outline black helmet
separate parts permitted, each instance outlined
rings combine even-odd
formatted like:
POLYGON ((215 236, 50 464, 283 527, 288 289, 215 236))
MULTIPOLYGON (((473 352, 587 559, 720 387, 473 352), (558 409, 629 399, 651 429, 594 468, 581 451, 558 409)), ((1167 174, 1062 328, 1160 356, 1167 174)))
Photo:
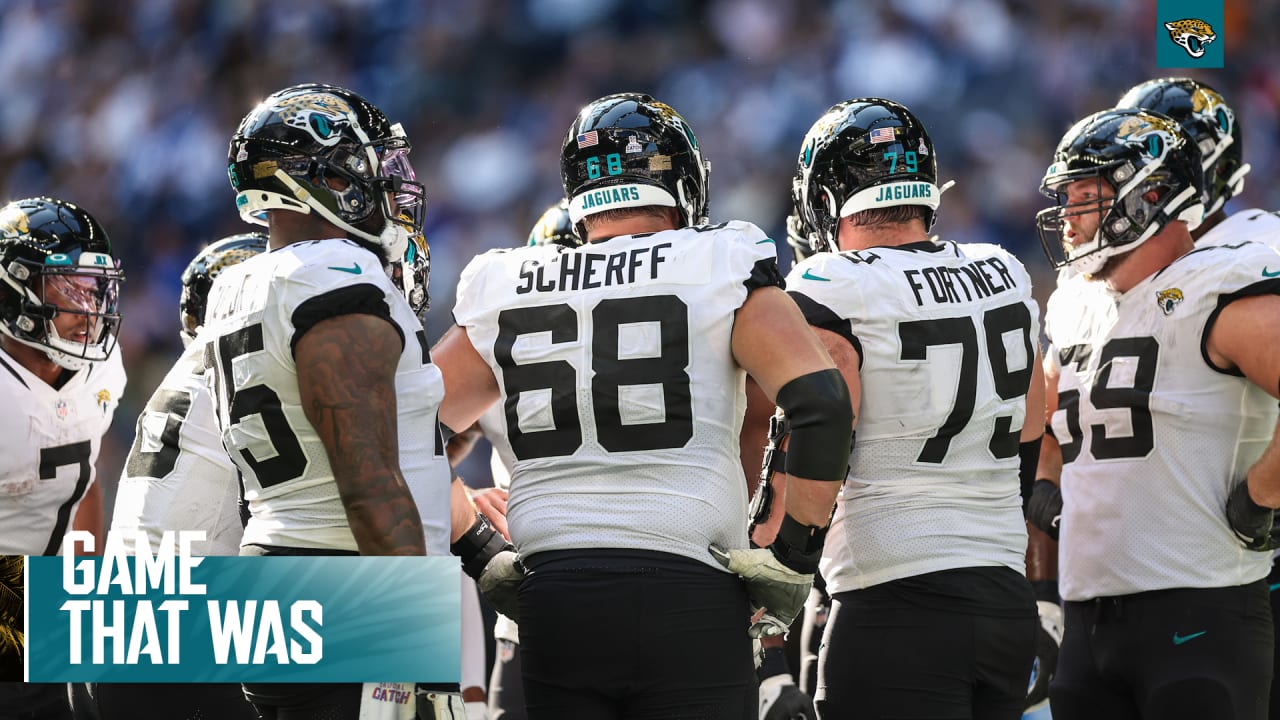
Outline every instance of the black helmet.
POLYGON ((69 202, 43 197, 13 201, 0 208, 0 332, 19 342, 43 351, 50 360, 67 369, 77 370, 107 359, 115 347, 121 317, 118 310, 119 284, 124 278, 106 232, 88 212, 69 202), (80 340, 61 338, 53 320, 62 313, 84 317, 88 330, 80 340))
POLYGON ((567 200, 562 199, 547 208, 531 230, 526 245, 530 246, 540 246, 550 244, 554 244, 572 248, 582 245, 582 241, 576 232, 573 223, 570 219, 567 200))
POLYGON ((902 104, 878 98, 857 98, 833 105, 813 124, 802 144, 793 181, 793 198, 798 217, 807 231, 798 235, 810 238, 815 251, 837 250, 836 238, 840 218, 871 209, 903 205, 918 205, 926 207, 925 230, 932 228, 942 190, 937 184, 937 166, 933 143, 922 123, 902 104))
POLYGON ((1121 108, 1138 108, 1162 113, 1179 122, 1200 150, 1205 179, 1205 216, 1213 215, 1231 198, 1243 191, 1244 177, 1251 167, 1243 162, 1241 131, 1234 111, 1217 91, 1203 82, 1189 78, 1162 78, 1146 81, 1128 90, 1116 104, 1121 108))
POLYGON ((1132 251, 1172 221, 1182 220, 1193 230, 1203 218, 1203 174, 1199 149, 1177 122, 1163 114, 1135 109, 1112 109, 1093 114, 1076 123, 1061 140, 1041 183, 1041 192, 1059 203, 1037 214, 1037 227, 1044 249, 1055 269, 1068 265, 1080 273, 1097 273, 1108 258, 1132 251), (1064 223, 1068 217, 1091 213, 1102 213, 1095 237, 1073 245, 1064 236, 1064 223), (1098 181, 1097 199, 1070 204, 1065 187, 1084 178, 1098 181), (1103 181, 1113 192, 1114 197, 1103 197, 1103 181), (1157 199, 1149 200, 1143 196, 1154 191, 1157 199))
POLYGON ((228 236, 214 242, 202 249, 190 262, 181 275, 180 315, 181 329, 180 333, 185 345, 194 339, 196 332, 204 322, 209 292, 214 280, 221 271, 267 250, 268 239, 266 234, 255 232, 228 236))
POLYGON ((561 175, 572 221, 575 225, 588 215, 607 210, 654 205, 676 207, 685 226, 706 224, 708 215, 708 177, 710 165, 703 157, 697 139, 689 126, 675 110, 645 94, 624 93, 606 96, 586 105, 580 112, 566 134, 561 153, 561 175))
POLYGON ((302 84, 283 89, 266 98, 243 119, 230 144, 228 174, 237 195, 236 202, 243 220, 266 225, 265 213, 274 209, 316 214, 354 236, 384 248, 387 261, 401 257, 410 234, 421 230, 425 194, 408 161, 410 144, 399 124, 391 125, 382 111, 351 90, 323 84, 302 84), (387 194, 395 193, 397 208, 391 208, 387 194))

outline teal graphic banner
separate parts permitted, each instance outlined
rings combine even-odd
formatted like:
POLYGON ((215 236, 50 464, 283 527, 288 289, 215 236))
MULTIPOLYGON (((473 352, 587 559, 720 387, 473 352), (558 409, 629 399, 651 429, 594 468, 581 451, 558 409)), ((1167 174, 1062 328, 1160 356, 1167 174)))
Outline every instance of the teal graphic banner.
POLYGON ((28 559, 27 678, 30 682, 406 682, 455 683, 460 680, 460 567, 456 557, 188 557, 178 554, 134 557, 108 554, 104 556, 32 557, 28 559))
POLYGON ((1224 64, 1224 0, 1157 0, 1157 16, 1155 30, 1156 59, 1158 68, 1222 68, 1224 64))

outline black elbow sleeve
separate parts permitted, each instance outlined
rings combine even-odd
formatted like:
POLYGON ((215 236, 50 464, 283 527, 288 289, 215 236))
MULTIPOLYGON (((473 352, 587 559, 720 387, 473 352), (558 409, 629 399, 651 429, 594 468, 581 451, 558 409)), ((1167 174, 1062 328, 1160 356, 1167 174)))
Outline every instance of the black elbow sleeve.
POLYGON ((782 387, 777 394, 777 405, 784 410, 790 426, 790 437, 786 460, 786 474, 814 480, 843 481, 848 471, 848 460, 853 438, 853 414, 848 388, 842 375, 835 368, 811 373, 795 378, 782 387))
POLYGON ((1019 448, 1019 468, 1020 490, 1024 514, 1026 514, 1036 476, 1039 458, 1039 453, 1042 442, 1042 436, 1031 441, 1020 443, 1019 448))

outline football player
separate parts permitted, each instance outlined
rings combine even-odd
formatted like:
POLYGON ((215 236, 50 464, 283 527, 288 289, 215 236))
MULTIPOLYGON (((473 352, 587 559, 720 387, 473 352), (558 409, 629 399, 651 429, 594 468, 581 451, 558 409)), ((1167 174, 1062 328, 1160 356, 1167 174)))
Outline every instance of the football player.
MULTIPOLYGON (((101 439, 111 422, 125 384, 125 374, 116 345, 120 319, 118 300, 122 273, 106 232, 87 211, 67 201, 43 197, 13 201, 0 208, 0 371, 0 380, 8 407, 0 416, 0 437, 7 438, 0 466, 0 555, 57 555, 74 517, 78 528, 90 530, 102 541, 102 517, 77 513, 88 492, 101 492, 94 480, 101 439)), ((65 684, 0 683, 0 708, 32 718, 70 717, 65 684)))
POLYGON ((185 352, 161 382, 138 419, 135 437, 118 487, 111 530, 144 530, 154 548, 165 530, 204 530, 206 541, 191 546, 198 555, 237 555, 243 528, 240 512, 240 486, 238 472, 223 446, 204 378, 204 344, 192 342, 203 323, 211 283, 223 270, 266 250, 267 238, 262 232, 228 236, 201 250, 183 271, 179 319, 185 352))
POLYGON ((453 328, 433 351, 448 385, 441 418, 449 427, 467 427, 497 399, 504 411, 507 437, 515 456, 507 523, 530 575, 518 586, 520 566, 508 559, 481 570, 481 589, 518 587, 517 603, 494 604, 520 622, 520 651, 529 717, 750 717, 756 710, 749 634, 753 606, 763 612, 752 633, 781 632, 797 614, 809 589, 838 483, 846 467, 851 424, 849 390, 783 290, 773 241, 747 222, 707 225, 707 165, 693 130, 675 110, 647 95, 625 92, 587 103, 567 131, 560 160, 570 217, 585 242, 580 248, 549 246, 491 251, 472 260, 461 276, 453 328), (746 549, 745 489, 737 439, 744 401, 744 369, 796 419, 786 469, 803 491, 792 494, 778 539, 768 548, 746 549))
MULTIPOLYGON (((265 251, 268 237, 260 232, 227 236, 202 249, 182 272, 179 309, 180 333, 185 351, 154 392, 137 421, 136 434, 118 486, 111 531, 144 531, 154 550, 165 530, 203 530, 207 539, 192 545, 194 555, 238 555, 243 526, 240 509, 240 484, 238 472, 222 444, 204 375, 204 343, 192 343, 203 323, 209 292, 214 279, 225 269, 265 251)), ((90 691, 98 713, 104 718, 127 717, 138 713, 140 708, 158 706, 177 717, 258 718, 238 684, 93 684, 90 691)))
MULTIPOLYGON (((459 433, 450 442, 450 462, 456 465, 470 448, 465 439, 472 441, 482 435, 491 443, 490 468, 494 487, 474 493, 473 499, 480 510, 493 520, 496 529, 508 536, 505 519, 511 474, 515 459, 511 446, 506 440, 505 415, 502 407, 496 403, 484 412, 468 433, 459 433), (457 440, 459 457, 452 456, 457 440)), ((496 656, 489 682, 488 713, 495 720, 525 720, 526 715, 518 649, 519 637, 517 623, 508 617, 499 613, 494 629, 496 656)), ((531 229, 525 246, 536 247, 552 244, 572 248, 582 245, 569 216, 567 200, 562 199, 547 207, 531 229)))
POLYGON ((1037 615, 1032 589, 1024 575, 1025 534, 1020 488, 1032 480, 1042 428, 1043 392, 1036 347, 1040 324, 1028 273, 1013 255, 994 244, 936 241, 929 236, 945 186, 938 185, 936 149, 923 123, 902 104, 878 98, 857 98, 834 105, 816 121, 801 145, 793 194, 814 254, 791 269, 786 286, 845 375, 859 409, 857 439, 820 568, 832 601, 819 660, 816 703, 820 716, 1020 718, 1035 651, 1037 615))
MULTIPOLYGON (((391 261, 405 258, 410 237, 420 230, 425 195, 408 161, 409 141, 382 111, 351 90, 308 83, 274 92, 244 117, 230 144, 228 171, 243 219, 268 226, 270 251, 224 271, 211 290, 201 339, 211 346, 213 395, 219 428, 241 475, 249 514, 240 554, 367 555, 443 554, 449 552, 451 475, 436 426, 436 411, 443 392, 439 370, 430 362, 420 318, 391 277, 391 261)), ((284 685, 245 685, 246 693, 265 718, 356 718, 375 699, 358 685, 284 685)))
POLYGON ((1055 718, 1264 718, 1272 670, 1273 630, 1265 578, 1270 567, 1272 508, 1280 502, 1263 481, 1280 475, 1276 398, 1280 396, 1280 332, 1270 321, 1280 310, 1280 255, 1254 242, 1193 245, 1192 233, 1205 215, 1204 171, 1200 146, 1173 118, 1151 111, 1125 107, 1096 113, 1077 122, 1059 142, 1041 190, 1058 203, 1037 215, 1040 238, 1054 267, 1072 269, 1079 279, 1060 284, 1046 308, 1046 393, 1053 437, 1046 443, 1028 515, 1043 531, 1059 535, 1059 584, 1064 603, 1064 636, 1050 695, 1055 718))

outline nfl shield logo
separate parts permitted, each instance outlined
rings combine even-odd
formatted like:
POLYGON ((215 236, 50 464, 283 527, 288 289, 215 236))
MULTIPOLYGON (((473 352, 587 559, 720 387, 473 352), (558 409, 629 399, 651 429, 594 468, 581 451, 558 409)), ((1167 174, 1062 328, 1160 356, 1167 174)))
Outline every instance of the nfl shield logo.
POLYGON ((69 404, 64 400, 58 400, 55 404, 55 409, 58 419, 64 419, 67 417, 69 410, 69 404))

